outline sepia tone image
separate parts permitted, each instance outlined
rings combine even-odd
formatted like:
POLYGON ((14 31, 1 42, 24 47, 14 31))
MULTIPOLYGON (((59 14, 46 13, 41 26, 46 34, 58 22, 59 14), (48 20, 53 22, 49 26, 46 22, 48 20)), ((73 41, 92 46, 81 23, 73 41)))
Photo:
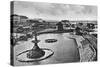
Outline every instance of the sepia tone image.
POLYGON ((16 66, 35 65, 54 64, 62 63, 83 62, 88 62, 97 61, 97 50, 98 52, 97 46, 97 42, 98 36, 97 32, 98 27, 97 18, 97 6, 91 5, 84 5, 66 4, 55 3, 37 2, 19 1, 12 1, 11 4, 11 16, 10 14, 11 22, 11 65, 16 66))

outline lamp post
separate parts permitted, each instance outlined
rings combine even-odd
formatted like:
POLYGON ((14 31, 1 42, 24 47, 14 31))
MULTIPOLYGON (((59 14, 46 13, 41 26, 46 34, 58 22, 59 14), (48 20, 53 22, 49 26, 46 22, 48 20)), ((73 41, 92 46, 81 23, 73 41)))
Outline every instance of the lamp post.
POLYGON ((37 27, 34 27, 34 33, 32 31, 32 36, 34 34, 34 40, 32 40, 32 43, 34 43, 34 45, 32 49, 27 53, 27 57, 31 59, 39 58, 45 55, 45 51, 43 51, 40 47, 39 49, 38 43, 41 41, 37 39, 37 27))
POLYGON ((32 49, 40 49, 38 45, 38 41, 39 42, 41 41, 37 39, 37 34, 35 30, 34 36, 34 40, 31 41, 35 44, 34 45, 32 49))

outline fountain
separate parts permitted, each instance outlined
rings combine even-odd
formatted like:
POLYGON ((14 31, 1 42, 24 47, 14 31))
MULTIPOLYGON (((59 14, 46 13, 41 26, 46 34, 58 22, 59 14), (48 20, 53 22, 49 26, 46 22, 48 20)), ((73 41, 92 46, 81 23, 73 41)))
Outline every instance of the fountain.
POLYGON ((34 40, 30 41, 33 43, 34 43, 34 45, 32 49, 24 51, 18 54, 16 59, 21 62, 33 62, 43 60, 47 58, 48 58, 54 54, 54 53, 51 49, 45 48, 40 48, 38 45, 38 43, 41 41, 37 39, 37 32, 35 30, 34 36, 34 40))
POLYGON ((38 43, 40 40, 37 40, 37 33, 35 31, 35 40, 33 40, 31 41, 35 44, 34 45, 31 51, 30 50, 28 54, 27 52, 27 57, 32 59, 36 58, 40 58, 40 57, 44 56, 45 52, 41 49, 39 48, 38 43))

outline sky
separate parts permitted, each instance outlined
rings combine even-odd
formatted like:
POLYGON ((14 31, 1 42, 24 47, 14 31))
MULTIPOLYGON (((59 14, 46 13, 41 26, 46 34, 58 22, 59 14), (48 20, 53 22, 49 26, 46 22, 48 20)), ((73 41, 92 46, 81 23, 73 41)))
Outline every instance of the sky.
POLYGON ((45 20, 97 20, 97 6, 82 5, 67 4, 52 3, 37 2, 32 2, 18 1, 14 1, 14 14, 23 15, 29 17, 31 19, 37 18, 41 18, 45 20))

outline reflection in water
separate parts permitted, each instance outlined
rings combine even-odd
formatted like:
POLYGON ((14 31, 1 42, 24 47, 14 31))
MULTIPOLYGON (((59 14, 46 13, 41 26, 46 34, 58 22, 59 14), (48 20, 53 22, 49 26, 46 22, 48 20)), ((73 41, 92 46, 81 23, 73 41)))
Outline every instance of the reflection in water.
MULTIPOLYGON (((54 55, 47 59, 41 61, 29 63, 24 63, 18 62, 18 61, 14 59, 15 63, 15 65, 25 65, 40 64, 46 64, 51 63, 49 64, 54 63, 61 63, 70 62, 74 62, 79 61, 79 54, 76 43, 74 40, 69 38, 70 36, 70 34, 66 33, 62 33, 64 34, 43 34, 38 36, 38 40, 40 40, 40 42, 38 44, 40 48, 46 48, 50 49, 54 51, 54 55), (45 40, 47 39, 57 39, 57 42, 51 43, 46 43, 45 40)), ((21 45, 16 45, 14 49, 14 55, 24 51, 28 49, 31 49, 33 46, 34 45, 31 41, 35 39, 33 37, 33 39, 26 42, 21 43, 23 42, 18 43, 21 45)))

